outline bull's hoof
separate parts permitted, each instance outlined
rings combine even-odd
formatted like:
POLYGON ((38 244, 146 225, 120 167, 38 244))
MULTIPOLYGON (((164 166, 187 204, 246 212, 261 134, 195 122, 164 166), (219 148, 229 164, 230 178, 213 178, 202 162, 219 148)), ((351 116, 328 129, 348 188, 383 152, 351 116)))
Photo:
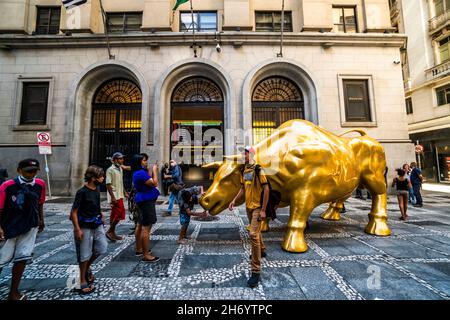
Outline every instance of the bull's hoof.
POLYGON ((285 236, 282 246, 282 248, 286 251, 296 253, 300 253, 305 252, 309 249, 304 238, 303 232, 291 230, 289 230, 285 236))
POLYGON ((366 227, 365 230, 366 233, 379 236, 387 236, 391 235, 391 231, 386 222, 384 221, 378 220, 371 220, 366 227))
POLYGON ((340 212, 340 211, 338 208, 330 206, 321 216, 321 218, 325 220, 338 221, 341 219, 340 212))

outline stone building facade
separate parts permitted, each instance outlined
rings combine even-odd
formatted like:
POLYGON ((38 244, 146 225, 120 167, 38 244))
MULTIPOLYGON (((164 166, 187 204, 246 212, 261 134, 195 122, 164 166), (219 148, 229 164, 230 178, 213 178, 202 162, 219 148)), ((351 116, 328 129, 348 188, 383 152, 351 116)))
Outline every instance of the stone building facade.
POLYGON ((411 140, 423 147, 423 152, 418 153, 416 157, 428 182, 450 183, 450 0, 427 0, 409 1, 391 0, 391 14, 393 25, 398 27, 399 32, 408 36, 407 45, 402 55, 405 85, 405 93, 409 132, 411 140))
MULTIPOLYGON (((173 130, 182 128, 190 132, 197 130, 203 135, 208 128, 223 132, 220 153, 234 154, 247 144, 255 143, 289 118, 304 118, 334 133, 340 133, 355 128, 362 128, 382 143, 386 151, 390 178, 402 163, 414 159, 413 146, 409 138, 405 108, 400 50, 406 37, 392 32, 388 2, 381 0, 286 0, 282 55, 280 50, 281 1, 243 0, 193 0, 195 28, 195 44, 193 36, 189 3, 183 4, 173 14, 174 1, 136 0, 123 1, 103 0, 113 60, 108 56, 101 11, 97 0, 91 0, 77 8, 66 11, 57 0, 5 0, 0 3, 0 165, 12 172, 18 159, 31 156, 41 158, 36 143, 36 132, 51 132, 54 153, 48 157, 53 191, 58 194, 71 194, 82 184, 83 171, 91 162, 106 166, 113 151, 122 151, 128 156, 137 152, 147 152, 152 161, 167 162, 180 142, 179 136, 173 137, 173 130)), ((189 182, 207 184, 212 175, 196 165, 186 167, 185 177, 189 182)), ((194 146, 204 152, 213 141, 202 136, 203 141, 194 146)))

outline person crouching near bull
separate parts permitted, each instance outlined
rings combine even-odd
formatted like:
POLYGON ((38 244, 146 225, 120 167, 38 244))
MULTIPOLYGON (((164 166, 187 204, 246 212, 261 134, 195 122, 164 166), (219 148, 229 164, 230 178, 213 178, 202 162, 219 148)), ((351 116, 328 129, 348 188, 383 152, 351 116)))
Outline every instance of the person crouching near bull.
POLYGON ((255 171, 256 165, 253 158, 255 154, 254 148, 250 146, 246 146, 244 155, 245 157, 245 167, 242 173, 241 182, 242 187, 237 195, 229 205, 229 210, 233 212, 235 203, 240 199, 243 194, 245 195, 246 210, 250 225, 251 255, 251 270, 252 274, 247 283, 249 287, 253 288, 257 286, 260 280, 261 266, 261 258, 266 256, 265 247, 261 233, 261 228, 262 222, 266 217, 266 209, 269 198, 269 188, 268 181, 262 169, 257 173, 255 171), (261 192, 264 191, 263 198, 263 205, 260 204, 261 192))
POLYGON ((184 189, 180 192, 178 196, 179 210, 179 215, 181 227, 178 241, 178 244, 187 244, 186 238, 187 232, 189 225, 191 216, 196 216, 205 217, 207 214, 207 210, 200 213, 194 212, 193 209, 195 204, 198 204, 198 195, 203 194, 203 186, 194 186, 189 188, 184 189))

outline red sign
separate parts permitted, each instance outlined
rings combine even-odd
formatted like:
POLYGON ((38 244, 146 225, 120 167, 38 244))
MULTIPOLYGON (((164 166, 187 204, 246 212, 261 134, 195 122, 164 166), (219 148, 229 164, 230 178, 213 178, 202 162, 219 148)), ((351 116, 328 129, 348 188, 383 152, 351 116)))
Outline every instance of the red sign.
POLYGON ((419 154, 422 153, 423 153, 424 149, 425 148, 421 145, 416 145, 415 148, 415 152, 419 154))
POLYGON ((37 140, 39 148, 39 153, 42 154, 52 154, 51 145, 51 138, 50 133, 44 132, 38 132, 37 135, 37 140))

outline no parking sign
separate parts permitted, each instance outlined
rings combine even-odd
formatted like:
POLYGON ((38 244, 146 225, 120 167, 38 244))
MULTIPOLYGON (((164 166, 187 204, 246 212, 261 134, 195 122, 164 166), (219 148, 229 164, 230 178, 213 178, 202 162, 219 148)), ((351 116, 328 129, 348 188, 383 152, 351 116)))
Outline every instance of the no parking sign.
POLYGON ((39 149, 39 153, 44 155, 51 154, 52 154, 51 145, 51 138, 50 133, 46 132, 38 132, 37 134, 37 138, 39 149))
POLYGON ((50 198, 52 197, 50 184, 49 169, 48 165, 47 156, 52 154, 51 143, 51 138, 50 133, 46 132, 38 132, 37 135, 37 139, 39 150, 39 154, 44 155, 45 161, 45 169, 47 176, 47 185, 49 193, 50 198))

